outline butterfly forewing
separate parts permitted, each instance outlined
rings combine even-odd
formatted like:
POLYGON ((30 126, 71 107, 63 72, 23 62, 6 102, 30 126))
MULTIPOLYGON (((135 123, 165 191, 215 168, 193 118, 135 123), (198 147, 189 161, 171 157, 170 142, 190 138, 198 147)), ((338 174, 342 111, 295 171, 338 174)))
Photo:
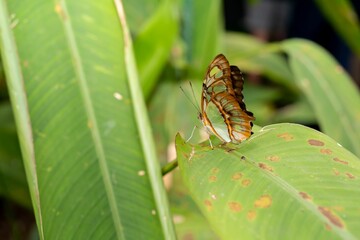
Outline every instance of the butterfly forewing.
POLYGON ((209 131, 217 136, 221 141, 238 143, 245 140, 251 136, 252 121, 255 119, 252 113, 246 110, 246 107, 243 101, 243 95, 242 93, 244 81, 241 71, 235 66, 230 66, 228 61, 224 55, 218 54, 209 66, 203 84, 201 103, 201 110, 200 117, 204 125, 209 131))

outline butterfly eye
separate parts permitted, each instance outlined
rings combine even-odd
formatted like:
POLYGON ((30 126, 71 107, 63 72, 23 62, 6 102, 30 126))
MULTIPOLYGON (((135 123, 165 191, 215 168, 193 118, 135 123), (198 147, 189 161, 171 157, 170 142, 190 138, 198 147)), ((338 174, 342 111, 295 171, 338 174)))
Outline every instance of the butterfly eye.
POLYGON ((223 71, 221 70, 216 66, 212 68, 210 72, 210 76, 214 76, 215 78, 219 78, 223 76, 223 71))

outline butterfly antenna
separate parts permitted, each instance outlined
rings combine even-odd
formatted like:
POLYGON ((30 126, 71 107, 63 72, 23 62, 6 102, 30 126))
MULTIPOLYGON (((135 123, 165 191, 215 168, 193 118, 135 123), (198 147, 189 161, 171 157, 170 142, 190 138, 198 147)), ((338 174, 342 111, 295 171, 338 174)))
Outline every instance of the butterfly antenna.
POLYGON ((192 95, 195 103, 197 103, 197 109, 199 113, 200 111, 200 107, 197 101, 196 100, 196 96, 195 95, 193 86, 191 81, 189 81, 189 85, 190 85, 192 91, 192 95))
POLYGON ((189 96, 180 85, 181 92, 182 91, 183 92, 185 96, 188 100, 195 108, 198 112, 200 112, 200 108, 196 105, 195 105, 193 101, 189 96))

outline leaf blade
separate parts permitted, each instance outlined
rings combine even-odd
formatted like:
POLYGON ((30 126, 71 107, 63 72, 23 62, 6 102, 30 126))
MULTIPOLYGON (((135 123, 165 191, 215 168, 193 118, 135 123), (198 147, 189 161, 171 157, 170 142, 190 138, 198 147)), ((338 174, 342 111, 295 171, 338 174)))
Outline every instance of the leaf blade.
MULTIPOLYGON (((156 188, 162 189, 160 171, 156 172, 156 167, 148 168, 139 138, 139 130, 135 123, 136 117, 132 106, 133 96, 131 96, 125 71, 124 54, 124 44, 113 2, 65 2, 52 2, 44 1, 40 4, 36 1, 30 1, 23 5, 15 1, 6 7, 18 19, 18 24, 11 30, 15 37, 14 50, 19 52, 19 59, 13 63, 25 79, 9 78, 9 82, 25 86, 17 90, 24 95, 24 103, 28 105, 28 109, 22 107, 17 111, 29 110, 27 130, 35 134, 24 142, 33 143, 34 163, 24 161, 25 165, 32 166, 39 180, 35 185, 40 191, 31 193, 39 200, 37 214, 43 219, 38 223, 41 238, 62 239, 139 239, 143 238, 160 239, 165 238, 160 222, 167 220, 171 226, 170 217, 158 209, 150 178, 157 174, 156 188), (36 9, 36 15, 26 9, 36 9), (72 24, 66 27, 67 22, 72 24)), ((28 183, 34 183, 34 177, 28 174, 28 183)), ((28 153, 23 151, 26 160, 28 153)), ((168 203, 163 203, 163 209, 168 203)))
POLYGON ((342 238, 355 239, 360 234, 356 227, 356 220, 358 216, 357 207, 353 199, 359 198, 359 185, 360 164, 357 158, 343 148, 339 147, 335 141, 320 133, 295 124, 274 124, 266 127, 256 133, 247 141, 235 147, 216 148, 212 151, 207 147, 196 147, 185 144, 181 139, 177 137, 177 149, 179 160, 179 165, 184 179, 196 203, 220 236, 226 239, 230 239, 240 235, 245 239, 276 237, 301 239, 321 236, 338 239, 342 238), (345 162, 336 161, 340 159, 345 162))

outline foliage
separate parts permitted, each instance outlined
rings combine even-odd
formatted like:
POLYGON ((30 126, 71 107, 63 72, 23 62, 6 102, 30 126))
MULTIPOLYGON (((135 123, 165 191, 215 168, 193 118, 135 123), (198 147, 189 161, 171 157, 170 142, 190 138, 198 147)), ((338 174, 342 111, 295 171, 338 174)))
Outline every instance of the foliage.
POLYGON ((196 202, 213 227, 223 239, 232 239, 240 235, 245 239, 265 239, 271 236, 275 239, 354 239, 360 234, 357 225, 359 207, 354 203, 360 200, 359 184, 360 164, 359 159, 343 148, 330 138, 316 131, 300 125, 290 124, 277 124, 264 127, 244 143, 234 146, 219 147, 209 151, 209 146, 192 146, 186 143, 178 136, 176 142, 180 168, 184 176, 184 181, 193 195, 196 202))
MULTIPOLYGON (((329 54, 314 43, 298 39, 269 44, 261 43, 249 35, 238 33, 225 33, 222 26, 221 1, 164 0, 160 1, 123 1, 128 24, 121 25, 113 1, 10 1, 0 0, 1 55, 4 68, 0 69, 0 80, 4 69, 11 103, 3 99, 0 106, 0 177, 3 183, 0 194, 24 206, 34 209, 40 238, 79 239, 174 239, 174 228, 167 201, 169 197, 177 234, 180 238, 217 239, 213 231, 221 238, 234 239, 241 233, 244 239, 288 236, 299 239, 321 237, 327 238, 359 238, 360 234, 355 225, 360 212, 355 204, 358 197, 359 182, 360 102, 359 93, 349 77, 329 54), (178 136, 176 140, 180 170, 169 183, 171 189, 166 194, 160 175, 160 165, 155 162, 154 146, 155 142, 161 164, 165 164, 172 152, 176 133, 189 137, 195 125, 201 126, 196 118, 203 75, 209 62, 218 52, 224 52, 232 64, 237 65, 245 72, 257 72, 271 80, 270 86, 255 86, 245 82, 244 96, 248 109, 255 113, 257 125, 267 125, 264 129, 256 126, 254 136, 239 146, 216 147, 211 151, 207 144, 196 143, 207 138, 202 130, 196 129, 190 143, 186 143, 178 136), (300 125, 288 124, 268 125, 277 121, 285 121, 319 125, 323 134, 300 125), (128 26, 134 43, 126 42, 128 26), (153 132, 152 136, 148 115, 150 116, 153 132), (193 91, 189 87, 188 80, 192 81, 193 91), (187 95, 179 90, 180 84, 187 95), (145 110, 145 99, 149 110, 145 110), (31 196, 29 200, 27 185, 31 196)), ((352 48, 358 53, 357 22, 352 19, 350 28, 345 28, 341 22, 352 8, 344 4, 346 11, 337 16, 324 9, 352 48)), ((1 99, 6 98, 4 81, 0 81, 1 99)))

